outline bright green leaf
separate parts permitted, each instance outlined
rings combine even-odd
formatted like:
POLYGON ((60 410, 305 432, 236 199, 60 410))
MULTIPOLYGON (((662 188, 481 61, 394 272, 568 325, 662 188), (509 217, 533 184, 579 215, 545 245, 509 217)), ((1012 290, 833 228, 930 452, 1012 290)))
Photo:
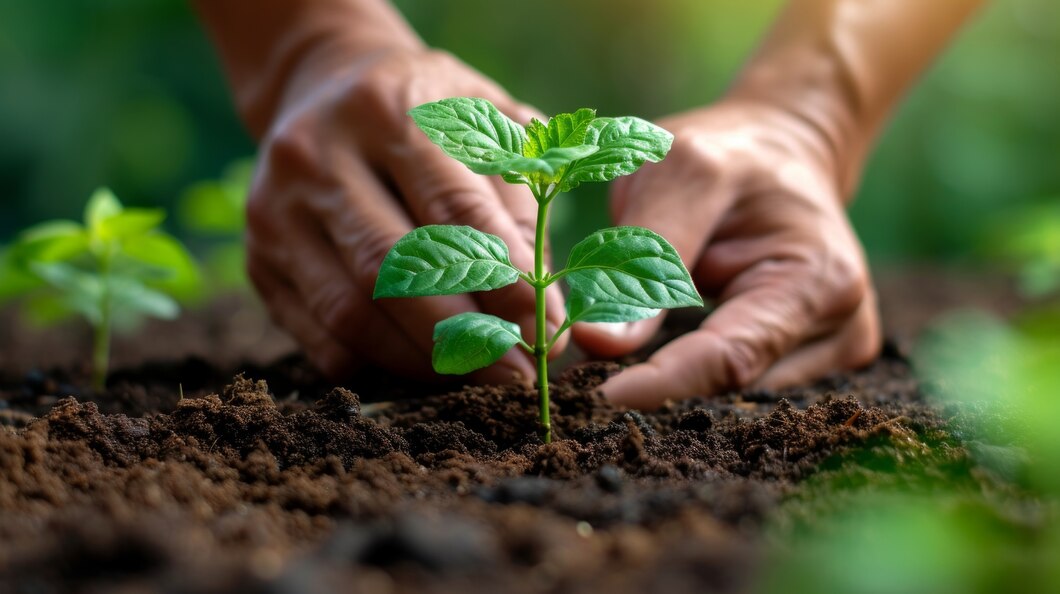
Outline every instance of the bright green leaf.
POLYGON ((30 262, 39 261, 49 262, 66 260, 87 251, 88 237, 81 225, 75 222, 58 220, 43 223, 33 226, 21 233, 16 243, 11 246, 9 254, 13 264, 27 269, 30 262))
POLYGON ((578 322, 604 322, 608 323, 631 322, 654 317, 661 311, 657 308, 648 308, 594 299, 581 292, 573 292, 566 301, 567 315, 571 323, 578 322))
POLYGON ((541 156, 549 149, 581 146, 585 144, 586 135, 590 125, 596 118, 595 110, 583 108, 573 113, 564 113, 553 116, 546 126, 537 120, 532 120, 527 129, 527 139, 523 149, 524 156, 531 157, 541 156))
POLYGON ((108 188, 98 188, 90 198, 86 206, 84 215, 85 223, 90 232, 95 235, 102 221, 119 213, 123 210, 122 204, 108 188))
POLYGON ((201 277, 195 261, 182 244, 170 235, 160 232, 152 232, 129 240, 123 243, 118 264, 131 260, 148 266, 139 270, 143 271, 141 278, 147 285, 164 291, 180 299, 186 299, 196 295, 201 285, 201 277))
POLYGON ((480 173, 491 174, 501 174, 507 182, 512 173, 516 174, 516 183, 524 183, 520 175, 534 181, 538 181, 535 177, 540 177, 540 181, 556 181, 562 173, 565 167, 577 160, 581 159, 598 151, 599 147, 587 145, 570 147, 550 148, 538 157, 529 157, 515 156, 509 159, 499 160, 484 166, 480 173))
POLYGON ((635 172, 645 161, 656 162, 662 160, 671 147, 673 136, 665 130, 644 120, 633 117, 595 118, 588 127, 584 140, 585 144, 598 146, 600 150, 576 163, 566 174, 561 190, 566 191, 584 182, 605 182, 635 172))
POLYGON ((158 227, 165 217, 165 212, 160 209, 150 209, 130 208, 101 220, 97 227, 97 237, 103 241, 118 240, 125 240, 148 233, 158 227))
POLYGON ((408 112, 420 129, 449 156, 464 164, 477 173, 488 174, 503 173, 490 165, 494 162, 521 157, 525 133, 521 126, 504 115, 486 99, 459 97, 446 99, 418 106, 408 112))
POLYGON ((435 371, 442 374, 464 374, 487 366, 497 361, 510 349, 521 341, 519 326, 492 315, 473 312, 468 312, 456 315, 440 322, 435 327, 432 360, 435 371))
POLYGON ((647 229, 638 227, 616 227, 597 231, 573 247, 566 269, 556 274, 565 276, 573 295, 595 302, 606 302, 650 309, 665 309, 690 306, 702 306, 703 302, 677 252, 663 237, 647 229))
POLYGON ((431 225, 416 229, 403 237, 393 246, 382 262, 373 297, 407 297, 454 294, 495 289, 514 283, 518 279, 519 271, 510 264, 508 248, 500 238, 465 226, 431 225))

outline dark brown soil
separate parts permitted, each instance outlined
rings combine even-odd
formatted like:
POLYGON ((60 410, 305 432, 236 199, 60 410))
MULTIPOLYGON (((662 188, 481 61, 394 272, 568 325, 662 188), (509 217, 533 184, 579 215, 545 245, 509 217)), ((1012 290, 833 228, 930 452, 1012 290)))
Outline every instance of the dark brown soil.
MULTIPOLYGON (((10 364, 0 383, 0 592, 465 592, 677 592, 742 591, 753 587, 763 552, 763 524, 804 478, 870 451, 872 460, 857 467, 863 475, 886 474, 927 457, 940 458, 935 444, 948 440, 944 417, 924 404, 903 354, 892 343, 879 361, 867 369, 787 392, 753 391, 671 405, 651 414, 618 410, 593 391, 618 365, 599 363, 570 368, 553 386, 557 441, 545 446, 536 437, 536 393, 528 387, 471 387, 438 395, 439 387, 409 386, 380 375, 364 374, 343 388, 332 388, 295 356, 271 366, 241 364, 239 377, 194 357, 173 363, 144 365, 114 375, 107 394, 84 393, 82 370, 26 371, 10 364)), ((947 471, 976 482, 969 456, 958 447, 941 454, 947 471)))

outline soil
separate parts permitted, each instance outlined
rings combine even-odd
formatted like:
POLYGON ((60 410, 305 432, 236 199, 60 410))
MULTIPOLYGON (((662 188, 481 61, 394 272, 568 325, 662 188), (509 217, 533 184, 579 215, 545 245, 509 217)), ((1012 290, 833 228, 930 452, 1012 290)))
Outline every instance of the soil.
MULTIPOLYGON (((124 367, 113 375, 106 393, 87 393, 84 370, 76 367, 26 368, 34 349, 21 348, 0 367, 0 591, 7 592, 439 592, 692 592, 749 590, 762 570, 767 524, 807 477, 853 463, 864 480, 895 480, 895 469, 933 464, 972 486, 988 481, 962 447, 932 447, 952 440, 952 419, 925 403, 900 341, 890 341, 881 359, 866 369, 784 392, 754 390, 672 404, 649 414, 617 409, 593 389, 620 368, 615 362, 575 365, 557 378, 552 387, 555 443, 544 445, 536 435, 536 391, 524 386, 463 387, 414 386, 380 373, 365 372, 341 388, 326 383, 295 354, 273 362, 219 363, 194 354, 124 367)), ((234 301, 218 304, 184 322, 197 342, 232 344, 202 328, 224 335, 234 301)), ((3 353, 29 342, 14 332, 4 337, 3 353)), ((696 320, 676 315, 668 330, 676 333, 696 320)), ((171 347, 180 343, 177 327, 171 327, 171 347)), ((261 340, 271 342, 275 330, 265 330, 261 340)))

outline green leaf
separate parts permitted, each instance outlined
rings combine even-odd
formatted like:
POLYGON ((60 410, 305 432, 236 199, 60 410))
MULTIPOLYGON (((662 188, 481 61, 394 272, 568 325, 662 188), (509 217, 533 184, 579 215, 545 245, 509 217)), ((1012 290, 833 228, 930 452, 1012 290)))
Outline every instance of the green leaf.
POLYGON ((532 120, 527 129, 527 140, 523 148, 523 155, 529 157, 542 156, 549 148, 564 148, 584 145, 587 132, 591 123, 596 119, 596 111, 591 109, 583 108, 573 113, 564 113, 553 116, 546 126, 537 120, 532 120))
POLYGON ((37 275, 33 274, 24 266, 17 263, 10 249, 0 252, 0 303, 28 293, 40 287, 44 283, 37 275))
POLYGON ((33 226, 23 232, 16 243, 11 246, 9 256, 14 265, 27 269, 30 262, 50 262, 67 260, 88 250, 88 236, 81 225, 72 221, 55 220, 33 226))
POLYGON ((103 322, 103 312, 102 307, 105 291, 102 280, 99 276, 80 270, 68 263, 57 262, 55 263, 32 263, 31 268, 34 273, 61 294, 63 300, 71 310, 79 313, 83 316, 95 327, 103 322))
POLYGON ((123 209, 122 205, 113 193, 107 188, 99 188, 93 194, 86 205, 84 216, 85 225, 94 236, 102 221, 121 212, 123 209))
POLYGON ((140 236, 153 230, 165 219, 165 212, 161 209, 150 209, 130 208, 105 218, 100 221, 97 227, 97 237, 104 241, 117 240, 121 241, 140 236))
POLYGON ((535 177, 543 181, 557 181, 566 167, 573 162, 596 152, 600 148, 592 145, 582 145, 573 147, 551 148, 538 157, 528 157, 516 156, 509 159, 499 160, 484 166, 479 173, 492 174, 501 174, 507 182, 515 174, 516 183, 524 183, 524 177, 533 181, 538 181, 535 177))
POLYGON ((117 276, 112 276, 108 287, 112 310, 116 318, 124 316, 128 318, 131 314, 148 316, 163 319, 175 319, 179 313, 180 309, 176 301, 164 293, 147 287, 137 279, 117 276))
POLYGON ((180 299, 195 297, 201 287, 201 275, 193 258, 179 241, 166 233, 153 232, 130 239, 123 243, 119 256, 119 266, 130 260, 148 266, 139 268, 140 272, 127 272, 126 274, 138 278, 147 285, 164 291, 180 299))
POLYGON ((661 310, 657 308, 648 308, 594 299, 580 292, 573 292, 566 301, 567 315, 570 322, 604 322, 609 323, 630 322, 655 317, 661 310))
POLYGON ((440 322, 435 327, 432 360, 435 371, 441 374, 464 374, 487 366, 495 362, 522 340, 518 325, 491 315, 474 312, 468 312, 456 315, 440 322))
POLYGON ((677 252, 663 237, 647 229, 638 227, 616 227, 597 231, 573 247, 569 258, 567 268, 556 274, 566 276, 572 295, 595 302, 605 302, 651 309, 663 309, 691 306, 702 306, 703 302, 677 252))
POLYGON ((387 254, 382 262, 373 297, 408 297, 455 294, 495 289, 514 283, 518 279, 519 271, 510 264, 508 248, 500 238, 465 226, 431 225, 416 229, 400 239, 387 254))
POLYGON ((496 161, 508 160, 522 156, 525 133, 522 127, 505 116, 486 99, 459 97, 446 99, 418 106, 408 112, 420 129, 449 156, 464 164, 477 173, 487 174, 502 173, 490 164, 496 161))
POLYGON ((657 162, 663 159, 671 147, 673 136, 665 130, 644 120, 633 117, 597 118, 590 123, 584 139, 584 143, 600 147, 597 152, 579 161, 566 173, 561 190, 567 191, 584 182, 605 182, 634 172, 646 161, 657 162))

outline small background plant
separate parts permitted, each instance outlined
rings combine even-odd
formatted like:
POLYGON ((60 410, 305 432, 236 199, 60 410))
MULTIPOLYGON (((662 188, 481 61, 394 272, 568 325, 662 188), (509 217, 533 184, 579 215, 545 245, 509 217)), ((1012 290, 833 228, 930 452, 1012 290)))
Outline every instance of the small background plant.
POLYGON ((25 313, 33 321, 47 325, 78 314, 93 327, 92 384, 96 390, 104 388, 108 368, 111 330, 133 328, 145 316, 167 319, 175 318, 180 310, 177 300, 193 297, 199 289, 199 273, 194 260, 178 240, 159 229, 166 214, 160 209, 125 208, 108 189, 98 189, 85 206, 83 223, 65 220, 48 221, 24 230, 4 254, 3 277, 0 281, 0 300, 20 298, 25 313))
POLYGON ((492 364, 517 344, 536 359, 538 375, 541 437, 546 443, 551 440, 547 356, 559 336, 577 322, 627 322, 653 317, 662 309, 704 305, 675 249, 660 235, 640 227, 616 227, 595 231, 572 248, 566 267, 553 273, 545 269, 544 254, 549 208, 556 196, 587 182, 605 182, 634 172, 646 162, 659 162, 669 150, 673 137, 668 131, 636 117, 597 117, 593 109, 555 115, 546 124, 533 119, 525 129, 505 116, 487 100, 478 98, 451 98, 414 107, 408 114, 435 145, 476 173, 501 176, 507 183, 527 185, 538 204, 534 270, 520 271, 510 262, 508 248, 500 238, 465 226, 430 225, 416 229, 398 241, 384 258, 375 289, 375 298, 444 295, 497 289, 522 280, 534 288, 536 297, 536 332, 531 346, 516 324, 488 314, 468 311, 437 323, 434 332, 433 367, 440 374, 463 374, 492 364), (552 336, 547 336, 545 292, 549 285, 564 278, 570 289, 565 320, 552 336))

